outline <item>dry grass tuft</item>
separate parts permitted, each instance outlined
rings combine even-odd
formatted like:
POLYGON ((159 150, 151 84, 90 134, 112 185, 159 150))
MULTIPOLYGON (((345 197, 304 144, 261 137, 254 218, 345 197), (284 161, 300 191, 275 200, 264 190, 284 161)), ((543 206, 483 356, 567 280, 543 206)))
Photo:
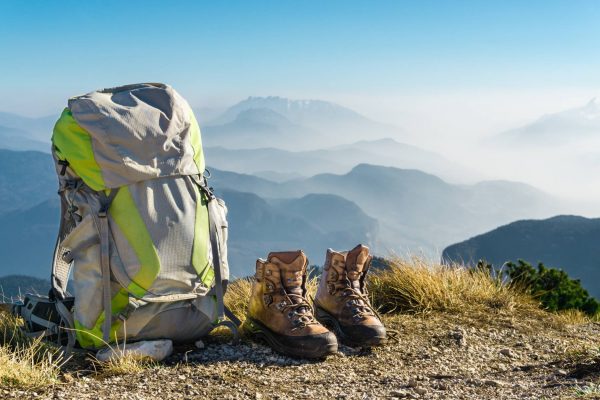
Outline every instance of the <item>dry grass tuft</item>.
POLYGON ((114 351, 118 354, 105 361, 101 361, 94 357, 91 360, 98 376, 102 377, 106 377, 123 375, 136 374, 158 365, 158 363, 147 357, 142 357, 131 352, 127 352, 123 349, 118 348, 114 351))
POLYGON ((571 309, 573 310, 563 310, 555 313, 555 317, 557 321, 564 325, 579 325, 588 323, 598 321, 598 316, 592 317, 579 310, 571 309))
POLYGON ((19 329, 20 321, 6 312, 0 312, 0 387, 26 389, 39 389, 57 382, 63 360, 58 349, 44 343, 39 339, 28 339, 19 329))
POLYGON ((224 299, 224 304, 243 322, 246 316, 248 303, 251 295, 252 287, 254 280, 253 278, 241 278, 233 281, 227 286, 227 290, 224 299))
POLYGON ((427 263, 419 259, 408 261, 398 259, 393 260, 389 269, 373 273, 370 278, 369 286, 374 305, 385 313, 401 312, 406 313, 417 313, 440 312, 458 313, 466 311, 474 311, 482 309, 511 310, 517 308, 536 309, 538 304, 523 292, 508 286, 485 271, 470 269, 458 265, 448 266, 427 263))

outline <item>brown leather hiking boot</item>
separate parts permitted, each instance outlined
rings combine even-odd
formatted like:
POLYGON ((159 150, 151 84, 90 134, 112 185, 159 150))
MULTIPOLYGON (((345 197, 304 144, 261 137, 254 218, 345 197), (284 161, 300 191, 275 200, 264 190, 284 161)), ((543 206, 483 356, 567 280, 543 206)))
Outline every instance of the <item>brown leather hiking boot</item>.
POLYGON ((314 300, 316 316, 319 321, 330 328, 335 332, 342 343, 352 346, 373 346, 382 344, 386 337, 386 330, 370 303, 368 299, 365 280, 372 258, 369 254, 368 246, 359 245, 348 252, 338 252, 328 249, 323 270, 316 295, 314 300))
POLYGON ((254 337, 263 339, 275 350, 285 355, 308 358, 320 358, 337 351, 338 344, 335 335, 319 323, 314 317, 311 307, 306 298, 306 269, 308 261, 303 252, 299 251, 270 253, 267 260, 257 260, 255 280, 249 305, 245 328, 254 337))

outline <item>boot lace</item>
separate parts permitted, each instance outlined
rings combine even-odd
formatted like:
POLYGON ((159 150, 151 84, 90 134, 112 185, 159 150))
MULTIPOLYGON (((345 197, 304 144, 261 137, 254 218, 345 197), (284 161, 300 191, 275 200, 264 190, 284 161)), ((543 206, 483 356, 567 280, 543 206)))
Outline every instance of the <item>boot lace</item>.
POLYGON ((349 300, 346 301, 346 306, 351 308, 353 318, 357 319, 363 319, 369 316, 376 316, 380 318, 378 314, 372 307, 366 295, 362 293, 358 290, 352 287, 348 281, 348 285, 340 290, 342 291, 341 295, 349 300))
POLYGON ((286 299, 280 303, 278 308, 284 313, 287 313, 288 318, 291 320, 293 325, 292 331, 306 327, 306 326, 318 323, 313 314, 312 308, 304 296, 292 293, 286 293, 286 299))

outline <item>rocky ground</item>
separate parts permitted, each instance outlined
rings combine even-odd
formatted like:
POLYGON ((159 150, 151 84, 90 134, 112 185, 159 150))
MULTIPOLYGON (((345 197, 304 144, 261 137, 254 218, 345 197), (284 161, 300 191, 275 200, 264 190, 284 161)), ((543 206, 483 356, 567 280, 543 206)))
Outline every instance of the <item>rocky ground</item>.
POLYGON ((4 399, 42 398, 47 399, 213 399, 367 399, 390 398, 425 399, 497 399, 600 398, 600 323, 570 325, 557 322, 556 318, 544 317, 546 313, 530 316, 497 313, 488 315, 464 315, 434 314, 413 316, 401 315, 385 318, 386 325, 399 332, 398 341, 370 351, 341 347, 339 353, 319 362, 290 359, 274 353, 267 347, 247 341, 233 347, 222 336, 205 339, 203 348, 181 347, 165 362, 137 373, 107 376, 92 369, 89 362, 79 360, 75 365, 67 366, 59 384, 36 392, 0 389, 0 397, 4 399))

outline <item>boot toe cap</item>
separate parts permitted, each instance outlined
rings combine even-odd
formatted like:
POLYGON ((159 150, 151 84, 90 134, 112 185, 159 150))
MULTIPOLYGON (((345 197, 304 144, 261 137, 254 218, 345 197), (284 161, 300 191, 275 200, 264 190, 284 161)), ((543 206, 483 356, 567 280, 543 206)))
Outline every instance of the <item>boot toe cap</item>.
POLYGON ((336 336, 331 332, 328 331, 323 333, 303 336, 287 336, 281 337, 285 347, 293 350, 294 355, 309 358, 320 358, 333 353, 337 352, 338 345, 336 336))
POLYGON ((382 324, 368 325, 355 324, 342 327, 344 335, 348 340, 347 341, 350 345, 359 346, 375 346, 383 344, 386 338, 386 329, 382 324))

